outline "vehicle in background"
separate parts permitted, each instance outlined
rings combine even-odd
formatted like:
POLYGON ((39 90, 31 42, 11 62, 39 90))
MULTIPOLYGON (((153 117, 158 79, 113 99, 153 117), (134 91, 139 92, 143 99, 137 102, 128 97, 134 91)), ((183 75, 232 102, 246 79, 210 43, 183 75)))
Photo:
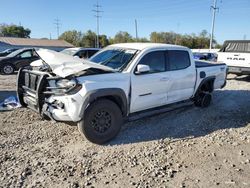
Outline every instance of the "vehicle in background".
POLYGON ((3 74, 13 74, 15 70, 16 71, 20 69, 18 68, 29 66, 31 62, 35 61, 35 60, 39 59, 38 55, 36 53, 35 49, 31 48, 25 48, 14 51, 5 57, 0 57, 0 73, 3 74))
POLYGON ((193 52, 194 59, 201 60, 209 61, 213 61, 216 62, 217 60, 217 55, 216 53, 204 52, 193 52))
POLYGON ((228 71, 229 73, 233 73, 239 75, 250 75, 250 40, 227 40, 229 41, 225 41, 221 49, 218 53, 218 62, 221 63, 226 63, 228 66, 228 71))
POLYGON ((91 57, 101 49, 95 48, 68 48, 61 51, 61 53, 62 53, 76 57, 87 59, 89 59, 91 57))
POLYGON ((99 144, 105 143, 116 136, 119 132, 123 124, 124 120, 133 120, 162 112, 179 107, 187 102, 192 102, 199 107, 206 107, 210 105, 213 90, 224 87, 226 83, 226 72, 227 66, 223 64, 211 63, 194 60, 191 50, 185 47, 173 45, 148 43, 128 43, 124 44, 117 44, 106 47, 95 55, 89 60, 84 60, 48 50, 39 50, 37 53, 43 61, 43 65, 38 69, 20 69, 18 74, 17 85, 17 92, 20 103, 25 107, 29 107, 46 118, 58 121, 73 122, 78 123, 78 127, 81 133, 90 141, 99 144))
POLYGON ((11 48, 13 49, 7 49, 1 52, 0 53, 0 57, 2 57, 6 56, 11 53, 19 49, 11 48))

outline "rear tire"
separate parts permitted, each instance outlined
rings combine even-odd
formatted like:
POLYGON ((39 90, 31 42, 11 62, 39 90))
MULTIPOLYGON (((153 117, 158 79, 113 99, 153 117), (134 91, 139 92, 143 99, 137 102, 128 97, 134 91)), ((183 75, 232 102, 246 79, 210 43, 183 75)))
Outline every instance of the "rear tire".
POLYGON ((208 107, 211 103, 212 99, 212 95, 209 93, 205 93, 203 97, 202 98, 201 103, 201 107, 204 107, 202 108, 208 107))
POLYGON ((208 107, 211 103, 212 99, 212 95, 209 93, 200 93, 196 98, 194 101, 195 106, 200 107, 204 107, 202 108, 208 107))
POLYGON ((86 109, 85 114, 83 118, 78 124, 78 128, 81 134, 82 134, 90 141, 97 144, 102 144, 114 138, 119 132, 123 123, 123 119, 121 111, 117 104, 110 100, 106 99, 101 99, 94 102, 86 109))
POLYGON ((3 64, 1 67, 1 73, 7 75, 13 74, 15 69, 14 70, 14 66, 11 64, 3 64))

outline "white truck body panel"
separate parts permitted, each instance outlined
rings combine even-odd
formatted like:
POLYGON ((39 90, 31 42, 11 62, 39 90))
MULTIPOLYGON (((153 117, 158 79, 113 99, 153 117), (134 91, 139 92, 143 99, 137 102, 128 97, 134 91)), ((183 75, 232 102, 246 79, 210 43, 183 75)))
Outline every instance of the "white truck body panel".
POLYGON ((225 41, 223 46, 221 50, 218 53, 218 63, 224 63, 228 65, 229 69, 229 73, 235 73, 240 75, 241 74, 245 74, 249 75, 250 73, 250 41, 248 40, 238 40, 234 41, 225 41))
POLYGON ((240 67, 249 67, 250 69, 250 53, 245 53, 229 52, 218 52, 218 63, 225 63, 229 66, 240 67))
POLYGON ((54 73, 59 76, 64 78, 70 75, 86 70, 90 68, 95 68, 109 71, 113 71, 111 68, 97 64, 96 64, 84 59, 76 58, 70 56, 65 54, 46 49, 41 49, 37 51, 38 54, 41 58, 44 61, 49 65, 53 72, 54 73))

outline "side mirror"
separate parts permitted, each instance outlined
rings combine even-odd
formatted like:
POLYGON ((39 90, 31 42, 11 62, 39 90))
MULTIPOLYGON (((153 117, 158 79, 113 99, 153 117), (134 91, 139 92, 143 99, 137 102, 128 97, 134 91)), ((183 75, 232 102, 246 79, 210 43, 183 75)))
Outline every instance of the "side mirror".
POLYGON ((79 56, 75 55, 75 56, 72 57, 76 58, 81 58, 79 56))
POLYGON ((146 73, 150 71, 150 67, 147 65, 146 65, 141 64, 137 65, 137 72, 135 73, 140 74, 146 73))

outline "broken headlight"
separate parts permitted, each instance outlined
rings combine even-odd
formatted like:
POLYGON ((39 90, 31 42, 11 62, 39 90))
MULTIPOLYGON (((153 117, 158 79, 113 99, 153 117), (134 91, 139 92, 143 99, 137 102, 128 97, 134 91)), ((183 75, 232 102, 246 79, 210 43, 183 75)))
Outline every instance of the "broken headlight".
POLYGON ((72 80, 64 79, 60 79, 62 80, 59 80, 56 82, 56 86, 59 88, 68 89, 76 86, 77 83, 76 80, 70 79, 72 80))
POLYGON ((77 83, 77 80, 75 79, 61 79, 56 81, 55 82, 55 86, 57 87, 48 87, 46 88, 50 90, 50 92, 49 93, 58 95, 69 94, 74 94, 78 92, 82 87, 82 85, 77 83))

